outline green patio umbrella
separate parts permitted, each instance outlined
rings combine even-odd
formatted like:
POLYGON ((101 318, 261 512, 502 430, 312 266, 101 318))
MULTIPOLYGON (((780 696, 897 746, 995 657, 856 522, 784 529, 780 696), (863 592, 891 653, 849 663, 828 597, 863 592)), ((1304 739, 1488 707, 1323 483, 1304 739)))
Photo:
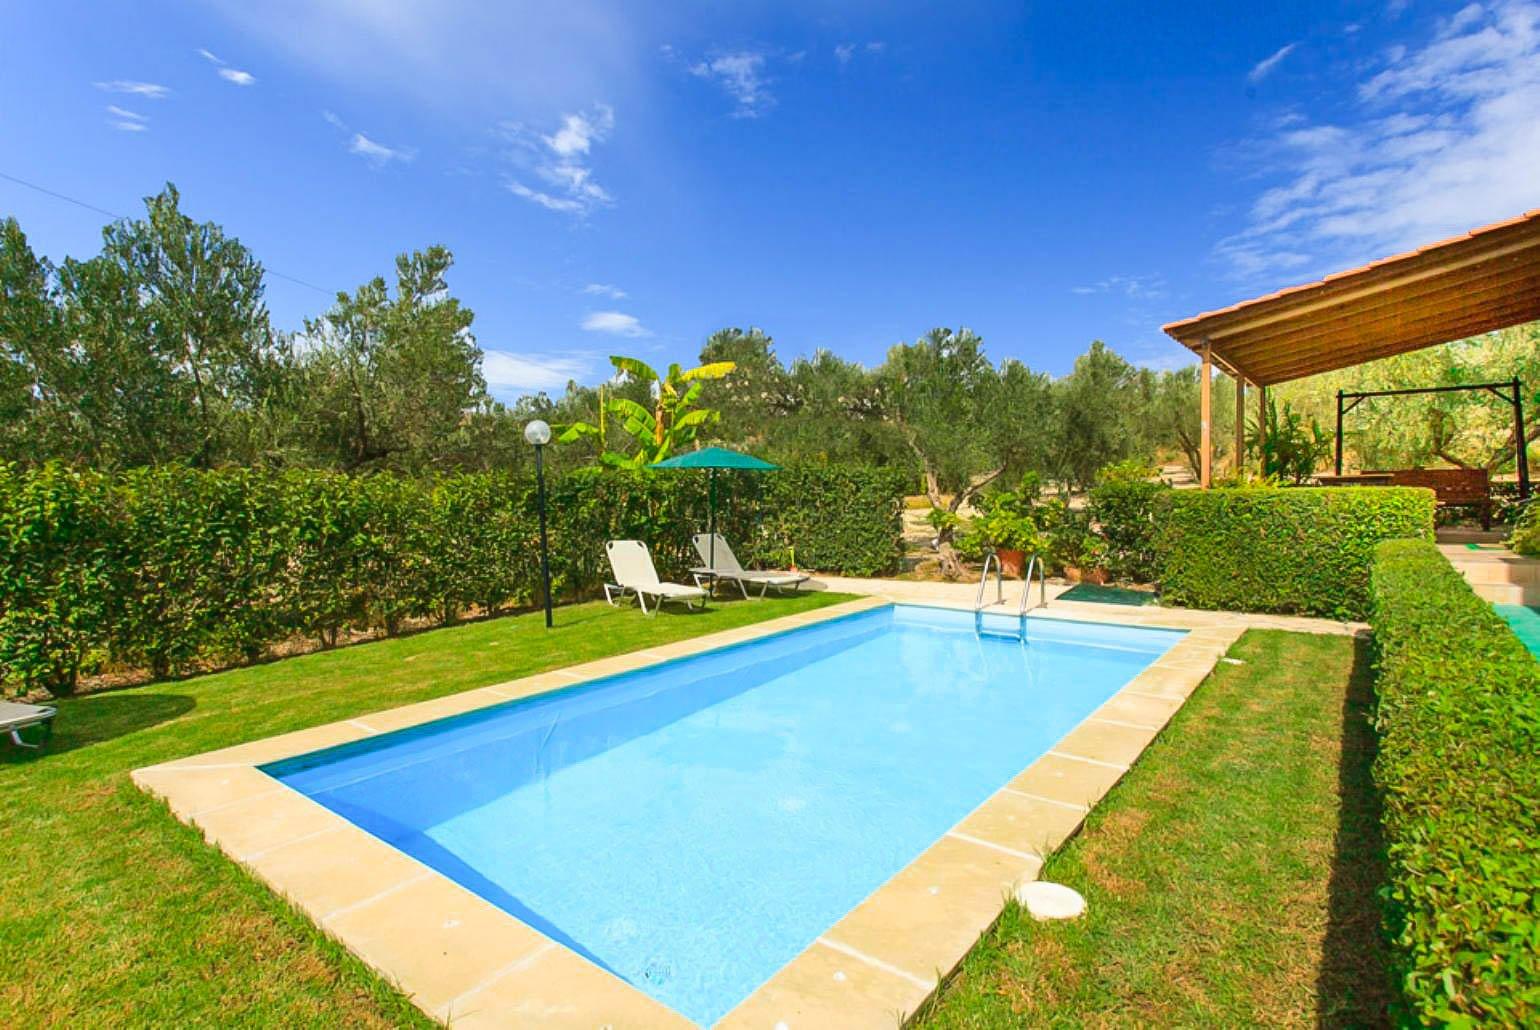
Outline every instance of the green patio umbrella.
POLYGON ((779 466, 743 453, 720 447, 709 447, 677 455, 652 464, 650 468, 669 469, 708 469, 708 503, 710 540, 708 558, 708 566, 714 571, 715 511, 715 474, 717 469, 732 469, 758 471, 778 470, 779 466))

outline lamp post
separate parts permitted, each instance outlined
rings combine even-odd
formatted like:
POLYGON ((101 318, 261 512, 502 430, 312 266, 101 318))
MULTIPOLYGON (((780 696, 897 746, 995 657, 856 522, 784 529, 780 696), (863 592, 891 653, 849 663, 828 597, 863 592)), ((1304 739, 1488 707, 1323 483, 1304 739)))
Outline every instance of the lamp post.
POLYGON ((533 420, 526 425, 524 432, 525 440, 534 447, 537 481, 537 487, 545 616, 545 623, 548 630, 553 625, 546 510, 546 496, 543 472, 543 446, 550 442, 551 432, 549 425, 541 420, 533 420))

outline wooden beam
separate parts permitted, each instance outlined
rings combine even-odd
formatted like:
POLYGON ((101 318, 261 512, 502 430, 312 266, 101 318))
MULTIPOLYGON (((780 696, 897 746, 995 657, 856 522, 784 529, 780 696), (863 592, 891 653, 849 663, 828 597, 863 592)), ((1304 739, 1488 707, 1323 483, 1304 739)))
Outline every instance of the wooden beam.
POLYGON ((1432 278, 1456 272, 1468 266, 1513 255, 1540 252, 1540 221, 1531 221, 1506 234, 1506 238, 1450 242, 1463 245, 1442 252, 1440 247, 1380 262, 1239 305, 1165 326, 1169 335, 1191 339, 1220 337, 1299 317, 1321 309, 1405 287, 1432 278))
POLYGON ((1282 356, 1265 362, 1249 364, 1252 381, 1270 385, 1467 338, 1510 326, 1523 324, 1540 318, 1540 308, 1527 304, 1519 307, 1507 307, 1501 312, 1453 323, 1431 323, 1414 326, 1389 340, 1366 345, 1359 339, 1338 341, 1333 348, 1312 348, 1308 353, 1282 356))
POLYGON ((1509 262, 1486 269, 1478 276, 1447 277, 1418 286, 1341 305, 1310 318, 1284 324, 1254 329, 1238 336, 1234 341, 1216 345, 1220 355, 1238 345, 1260 348, 1275 341, 1297 344, 1303 331, 1321 336, 1348 326, 1393 324, 1413 312, 1418 317, 1455 307, 1482 304, 1507 297, 1540 284, 1540 265, 1534 262, 1518 263, 1509 262))
POLYGON ((1233 472, 1238 479, 1244 473, 1244 460, 1245 442, 1244 437, 1246 380, 1236 376, 1235 381, 1234 434, 1234 451, 1233 472))
POLYGON ((1212 364, 1212 346, 1205 341, 1201 353, 1200 408, 1200 487, 1207 490, 1212 484, 1212 426, 1211 422, 1212 364))
POLYGON ((1371 341, 1380 344, 1395 344, 1401 339, 1446 325, 1449 332, 1464 331, 1474 326, 1477 332, 1528 322, 1540 316, 1540 272, 1526 282, 1509 285, 1493 293, 1469 290, 1451 294, 1443 307, 1430 310, 1404 308, 1387 317, 1357 319, 1351 311, 1331 326, 1299 325, 1292 336, 1262 340, 1239 338, 1231 342, 1232 357, 1257 370, 1289 358, 1335 352, 1371 341))

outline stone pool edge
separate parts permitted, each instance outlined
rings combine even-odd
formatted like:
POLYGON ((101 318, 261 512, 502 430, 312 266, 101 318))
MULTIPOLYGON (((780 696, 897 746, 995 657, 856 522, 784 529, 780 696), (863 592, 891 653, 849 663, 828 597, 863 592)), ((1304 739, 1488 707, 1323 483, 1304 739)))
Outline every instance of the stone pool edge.
MULTIPOLYGON (((174 814, 300 910, 434 1017, 459 1027, 508 1025, 693 1027, 691 1021, 447 878, 260 771, 259 765, 890 605, 890 600, 870 597, 259 740, 136 770, 131 775, 138 787, 164 800, 174 814)), ((1132 763, 1244 630, 1216 626, 1201 613, 1174 611, 1137 620, 1138 626, 1187 630, 1188 634, 1029 766, 778 971, 716 1025, 726 1027, 897 1025, 918 1010, 1000 913, 1016 883, 1035 878, 1044 857, 1078 829, 1086 814, 1132 763)))

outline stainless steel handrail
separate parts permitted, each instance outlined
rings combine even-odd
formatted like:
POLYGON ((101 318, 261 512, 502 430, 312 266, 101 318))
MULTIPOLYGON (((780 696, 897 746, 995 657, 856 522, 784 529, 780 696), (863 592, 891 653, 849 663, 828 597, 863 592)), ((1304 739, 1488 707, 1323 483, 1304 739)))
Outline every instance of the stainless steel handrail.
POLYGON ((983 600, 991 565, 995 567, 997 590, 997 596, 995 604, 1003 603, 1003 579, 1001 571, 1001 564, 996 554, 991 552, 986 559, 976 597, 975 610, 980 611, 984 606, 983 600))
POLYGON ((1038 555, 1034 554, 1030 560, 1023 578, 1024 584, 1018 615, 1025 618, 1032 582, 1033 569, 1037 571, 1040 588, 1040 595, 1038 607, 1045 607, 1047 602, 1046 595, 1046 577, 1045 566, 1038 555))

